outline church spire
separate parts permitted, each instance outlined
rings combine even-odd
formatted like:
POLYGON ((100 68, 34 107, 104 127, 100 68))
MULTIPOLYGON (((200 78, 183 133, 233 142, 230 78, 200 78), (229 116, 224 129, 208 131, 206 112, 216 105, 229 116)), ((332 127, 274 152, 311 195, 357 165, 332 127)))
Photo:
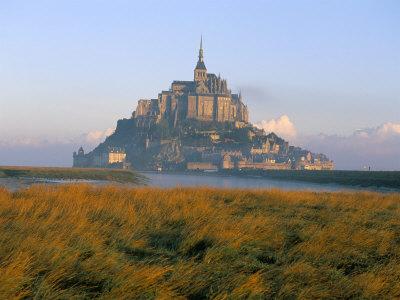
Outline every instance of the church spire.
POLYGON ((198 59, 197 64, 195 70, 197 69, 200 70, 206 70, 206 68, 204 62, 203 51, 202 34, 201 36, 200 45, 198 59))
POLYGON ((202 34, 201 36, 200 46, 199 53, 199 61, 203 62, 203 54, 202 39, 202 34))

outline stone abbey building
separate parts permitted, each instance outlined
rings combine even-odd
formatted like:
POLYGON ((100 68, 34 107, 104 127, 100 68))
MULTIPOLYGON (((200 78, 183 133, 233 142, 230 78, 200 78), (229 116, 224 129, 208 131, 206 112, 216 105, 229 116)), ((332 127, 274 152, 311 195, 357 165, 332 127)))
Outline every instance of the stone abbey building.
POLYGON ((309 170, 322 170, 335 168, 332 162, 324 155, 311 152, 291 145, 274 133, 268 133, 256 127, 249 122, 248 108, 242 101, 241 93, 235 94, 228 88, 227 81, 212 73, 208 73, 204 60, 202 43, 201 39, 197 63, 194 69, 193 81, 173 81, 169 90, 160 92, 156 99, 140 99, 131 117, 118 120, 115 132, 108 137, 91 152, 85 154, 82 148, 73 155, 73 167, 134 168, 144 170, 189 170, 210 171, 234 169, 239 171, 247 169, 270 170, 296 169, 309 170))
POLYGON ((247 107, 242 101, 241 94, 232 94, 228 88, 227 81, 212 73, 208 73, 204 61, 202 43, 201 39, 197 64, 194 70, 194 77, 193 81, 173 81, 170 90, 159 93, 157 99, 145 99, 139 100, 136 110, 133 114, 133 117, 139 126, 146 126, 164 119, 170 121, 171 125, 176 126, 180 121, 188 119, 196 119, 202 121, 229 122, 241 122, 248 123, 248 111, 247 107))

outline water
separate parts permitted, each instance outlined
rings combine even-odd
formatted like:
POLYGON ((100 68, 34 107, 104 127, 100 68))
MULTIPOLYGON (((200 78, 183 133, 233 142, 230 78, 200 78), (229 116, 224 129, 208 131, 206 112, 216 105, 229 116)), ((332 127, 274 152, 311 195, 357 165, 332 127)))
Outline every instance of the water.
POLYGON ((149 185, 152 186, 169 188, 174 187, 204 186, 222 188, 237 188, 260 189, 268 189, 275 188, 287 190, 300 190, 323 191, 362 190, 372 190, 377 191, 377 189, 370 189, 358 187, 352 187, 335 184, 324 184, 296 181, 279 180, 257 177, 222 176, 210 173, 204 174, 176 174, 166 173, 146 172, 143 174, 150 179, 149 185))
MULTIPOLYGON (((364 190, 384 192, 391 192, 387 189, 366 188, 347 186, 335 184, 324 184, 296 181, 279 180, 257 177, 223 176, 211 173, 201 174, 186 174, 172 173, 144 172, 143 174, 149 178, 148 186, 165 188, 180 187, 204 187, 229 188, 252 189, 267 189, 276 188, 286 190, 299 190, 322 191, 357 191, 364 190)), ((111 183, 106 181, 84 180, 48 180, 32 179, 0 178, 0 187, 3 186, 13 191, 35 184, 54 184, 77 183, 88 183, 98 185, 106 185, 111 183)), ((133 185, 123 184, 123 186, 135 187, 133 185)))

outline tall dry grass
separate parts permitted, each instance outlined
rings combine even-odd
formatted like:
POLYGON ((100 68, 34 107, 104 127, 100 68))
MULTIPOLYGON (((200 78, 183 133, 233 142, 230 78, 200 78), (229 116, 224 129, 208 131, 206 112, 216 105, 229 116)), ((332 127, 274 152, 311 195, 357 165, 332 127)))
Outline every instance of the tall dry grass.
POLYGON ((400 194, 286 192, 275 190, 264 191, 201 189, 173 189, 167 190, 146 188, 128 189, 113 187, 94 187, 87 185, 36 186, 13 193, 0 188, 0 298, 51 298, 74 299, 99 297, 107 299, 160 298, 220 299, 233 298, 377 298, 400 297, 400 194))

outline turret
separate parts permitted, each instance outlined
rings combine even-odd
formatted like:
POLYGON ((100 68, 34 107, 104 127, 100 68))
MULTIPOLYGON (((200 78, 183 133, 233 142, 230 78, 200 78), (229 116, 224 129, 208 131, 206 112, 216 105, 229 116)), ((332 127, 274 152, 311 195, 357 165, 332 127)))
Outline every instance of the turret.
POLYGON ((206 67, 204 63, 203 54, 202 41, 202 37, 201 37, 199 53, 197 64, 194 70, 194 81, 198 82, 201 81, 206 81, 207 79, 207 71, 206 67))
POLYGON ((82 146, 81 146, 78 151, 78 155, 80 156, 84 156, 84 151, 82 146))

